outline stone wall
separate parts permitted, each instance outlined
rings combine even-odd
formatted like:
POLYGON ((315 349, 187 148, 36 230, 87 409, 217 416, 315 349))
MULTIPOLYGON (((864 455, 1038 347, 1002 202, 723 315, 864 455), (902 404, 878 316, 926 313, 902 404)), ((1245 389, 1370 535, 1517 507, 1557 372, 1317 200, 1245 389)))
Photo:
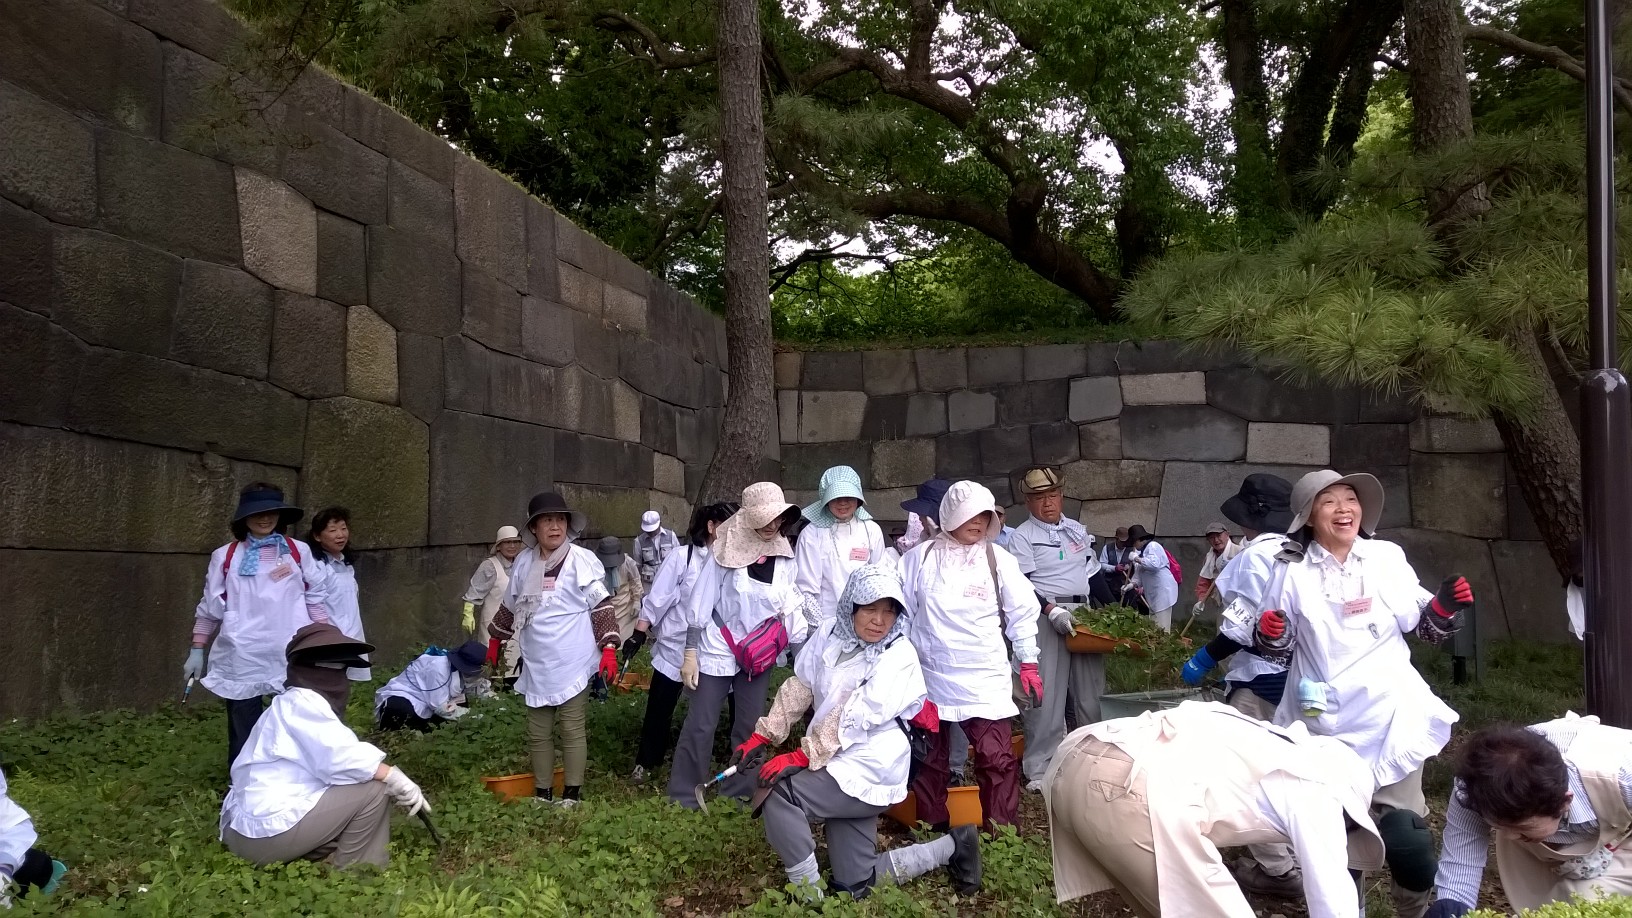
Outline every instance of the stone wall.
POLYGON ((1430 588, 1452 571, 1467 574, 1477 591, 1483 635, 1566 640, 1563 596, 1557 574, 1502 455, 1501 441, 1490 423, 1421 411, 1408 401, 1351 390, 1295 387, 1234 357, 1199 353, 1168 342, 846 352, 778 353, 776 360, 781 454, 790 500, 810 501, 821 470, 841 462, 858 469, 870 491, 872 512, 886 522, 905 517, 898 504, 929 476, 980 479, 1009 507, 1011 524, 1026 518, 1023 501, 1012 486, 1015 471, 1036 462, 1063 468, 1067 511, 1102 538, 1124 525, 1143 523, 1180 559, 1187 583, 1180 595, 1184 610, 1205 551, 1204 530, 1247 473, 1268 471, 1291 480, 1321 466, 1377 474, 1387 490, 1382 536, 1402 543, 1430 588))
POLYGON ((521 522, 528 496, 553 484, 589 513, 598 531, 632 536, 641 510, 657 505, 681 525, 713 449, 725 390, 724 324, 495 173, 357 90, 310 69, 250 132, 210 133, 200 118, 222 85, 243 27, 209 0, 36 0, 8 5, 0 38, 0 525, 0 620, 7 660, 0 668, 0 717, 154 703, 173 698, 208 552, 223 542, 238 487, 257 478, 278 482, 310 510, 337 503, 351 508, 368 636, 390 655, 425 640, 454 638, 459 592, 498 525, 521 522))

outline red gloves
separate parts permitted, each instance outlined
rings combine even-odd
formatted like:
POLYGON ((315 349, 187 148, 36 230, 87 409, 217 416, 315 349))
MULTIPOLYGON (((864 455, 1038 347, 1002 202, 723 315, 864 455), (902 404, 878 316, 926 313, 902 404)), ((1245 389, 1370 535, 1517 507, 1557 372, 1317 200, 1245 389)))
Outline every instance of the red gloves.
POLYGON ((809 767, 809 759, 801 749, 771 758, 759 771, 759 782, 762 787, 769 787, 776 781, 809 767))
POLYGON ((1286 633, 1286 619, 1280 611, 1269 610, 1262 613, 1258 626, 1259 633, 1265 638, 1271 641, 1278 641, 1286 633))
POLYGON ((745 770, 763 758, 767 749, 773 745, 768 738, 756 732, 747 740, 735 748, 728 762, 728 766, 738 766, 745 770))
POLYGON ((1040 705, 1043 700, 1043 683, 1036 663, 1021 663, 1020 668, 1020 681, 1022 689, 1032 700, 1033 704, 1040 705))
POLYGON ((613 647, 604 647, 602 651, 599 672, 609 685, 616 682, 618 674, 617 649, 613 647))
POLYGON ((1432 611, 1441 618, 1451 619, 1456 613, 1472 607, 1474 600, 1473 590, 1467 580, 1462 575, 1453 575, 1444 579, 1438 592, 1430 604, 1432 611))
POLYGON ((940 720, 937 707, 932 700, 926 699, 920 711, 910 719, 909 723, 913 726, 923 729, 931 733, 938 733, 940 726, 940 720))
POLYGON ((497 666, 499 661, 502 642, 499 638, 490 638, 487 649, 486 662, 488 666, 497 666))

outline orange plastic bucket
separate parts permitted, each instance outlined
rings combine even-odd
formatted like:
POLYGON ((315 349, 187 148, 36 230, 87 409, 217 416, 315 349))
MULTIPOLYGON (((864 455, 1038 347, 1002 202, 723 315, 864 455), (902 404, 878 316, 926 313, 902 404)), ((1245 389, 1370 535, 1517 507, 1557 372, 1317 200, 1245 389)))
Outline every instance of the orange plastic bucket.
MULTIPOLYGON (((481 778, 488 790, 498 797, 501 802, 505 802, 532 797, 535 790, 534 777, 532 773, 525 773, 502 776, 481 778)), ((564 791, 564 768, 558 767, 554 770, 552 786, 558 798, 564 791)))
MULTIPOLYGON (((971 825, 980 825, 983 819, 978 787, 974 786, 948 788, 948 807, 950 826, 971 825)), ((916 828, 918 820, 915 796, 910 790, 905 799, 887 809, 884 814, 907 828, 916 828)))

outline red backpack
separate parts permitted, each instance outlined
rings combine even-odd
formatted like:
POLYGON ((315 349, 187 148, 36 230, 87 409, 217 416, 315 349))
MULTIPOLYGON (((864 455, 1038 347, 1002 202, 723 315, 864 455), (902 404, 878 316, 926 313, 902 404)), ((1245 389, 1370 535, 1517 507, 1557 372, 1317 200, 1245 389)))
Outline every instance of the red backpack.
MULTIPOLYGON (((223 576, 230 574, 230 565, 240 541, 236 541, 227 545, 227 551, 223 564, 223 576)), ((302 563, 301 555, 296 541, 290 539, 286 536, 282 536, 297 567, 302 563)), ((226 596, 224 584, 222 596, 224 601, 226 596)), ((310 587, 308 582, 303 581, 303 585, 310 587)))
POLYGON ((1167 550, 1164 545, 1164 551, 1167 557, 1169 570, 1176 583, 1183 584, 1182 573, 1182 569, 1178 561, 1171 551, 1167 550))

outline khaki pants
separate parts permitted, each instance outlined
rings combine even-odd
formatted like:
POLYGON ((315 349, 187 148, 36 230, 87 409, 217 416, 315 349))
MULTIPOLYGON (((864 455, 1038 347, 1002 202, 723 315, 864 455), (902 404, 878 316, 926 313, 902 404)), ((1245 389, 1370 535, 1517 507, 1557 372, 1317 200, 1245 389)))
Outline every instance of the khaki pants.
POLYGON ((556 756, 554 737, 556 725, 560 726, 565 787, 582 787, 587 763, 587 700, 589 692, 587 688, 561 705, 552 707, 529 707, 527 718, 529 742, 535 785, 539 790, 552 788, 556 756))
POLYGON ((1156 859, 1143 771, 1131 778, 1132 760, 1119 748, 1090 737, 1068 751, 1050 788, 1049 807, 1057 896, 1063 902, 1087 893, 1072 887, 1081 881, 1070 867, 1072 863, 1093 865, 1106 874, 1129 907, 1143 918, 1154 918, 1160 914, 1156 859))
POLYGON ((228 851, 261 866, 298 860, 324 861, 341 868, 360 863, 386 868, 389 860, 388 850, 390 806, 383 783, 371 780, 357 784, 332 786, 324 792, 313 809, 291 828, 277 835, 264 838, 248 838, 228 828, 222 833, 228 851))
MULTIPOLYGON (((1251 858, 1259 864, 1268 875, 1282 877, 1296 867, 1296 861, 1290 845, 1279 843, 1260 843, 1246 846, 1251 858)), ((1273 722, 1275 706, 1249 689, 1243 687, 1232 690, 1225 701, 1228 705, 1246 715, 1262 722, 1273 722)))
MULTIPOLYGON (((1408 810, 1426 818, 1429 812, 1422 787, 1423 769, 1419 768, 1398 782, 1378 788, 1371 799, 1370 814, 1374 821, 1393 810, 1399 809, 1408 810)), ((1422 918, 1433 901, 1433 890, 1419 891, 1407 890, 1395 883, 1391 883, 1391 897, 1394 907, 1396 918, 1422 918)), ((1367 875, 1362 873, 1359 878, 1360 896, 1363 909, 1367 875)))

